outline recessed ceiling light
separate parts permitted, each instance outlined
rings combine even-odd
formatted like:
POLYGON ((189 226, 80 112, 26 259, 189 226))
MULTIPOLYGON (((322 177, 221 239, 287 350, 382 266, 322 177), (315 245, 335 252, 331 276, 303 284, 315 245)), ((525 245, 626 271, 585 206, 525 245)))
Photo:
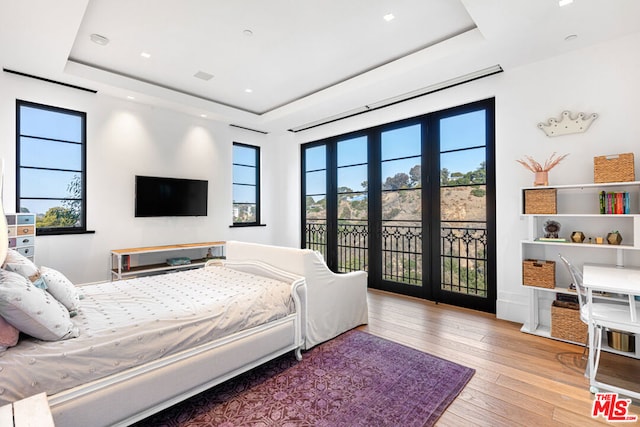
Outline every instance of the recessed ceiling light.
POLYGON ((251 93, 254 91, 250 88, 246 88, 245 91, 247 93, 251 93))
POLYGON ((572 1, 574 0, 559 0, 558 3, 559 6, 562 7, 566 6, 574 2, 572 1))
POLYGON ((101 45, 102 46, 106 46, 109 42, 110 41, 108 38, 101 35, 95 33, 90 35, 90 40, 97 44, 101 45))
POLYGON ((130 95, 129 96, 128 94, 127 99, 131 100, 135 100, 135 97, 130 95))
POLYGON ((567 41, 572 41, 578 38, 579 37, 575 34, 569 34, 571 35, 567 35, 564 40, 567 41))
POLYGON ((147 52, 141 52, 141 54, 140 54, 143 58, 148 59, 151 57, 151 54, 147 52))
POLYGON ((205 118, 207 118, 207 115, 205 114, 200 114, 200 117, 205 118))
POLYGON ((253 35, 253 31, 249 29, 245 29, 243 32, 243 36, 244 35, 249 37, 253 35))
POLYGON ((395 17, 392 13, 390 13, 383 16, 383 19, 388 22, 396 18, 395 17))
POLYGON ((213 75, 209 73, 202 71, 198 71, 198 72, 194 74, 194 77, 207 81, 214 77, 213 76, 213 75))

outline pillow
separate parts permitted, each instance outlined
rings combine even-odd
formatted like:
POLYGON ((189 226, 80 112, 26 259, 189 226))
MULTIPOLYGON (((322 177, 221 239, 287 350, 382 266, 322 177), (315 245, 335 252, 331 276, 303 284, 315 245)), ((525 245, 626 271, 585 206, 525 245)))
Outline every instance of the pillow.
POLYGON ((45 289, 46 285, 41 276, 40 272, 36 266, 32 261, 13 249, 9 248, 7 252, 5 263, 5 267, 7 270, 15 272, 28 279, 38 288, 45 289))
POLYGON ((0 352, 4 351, 9 347, 15 346, 17 344, 19 337, 19 330, 7 322, 4 318, 0 316, 0 352))
POLYGON ((80 293, 73 283, 65 276, 60 272, 54 269, 43 266, 40 269, 42 279, 43 279, 46 285, 46 289, 54 298, 65 306, 72 316, 76 315, 79 307, 80 297, 80 293))
POLYGON ((71 320, 69 313, 65 307, 46 291, 37 288, 25 278, 16 273, 0 269, 0 315, 8 322, 22 332, 42 340, 53 341, 77 337, 80 332, 71 320))

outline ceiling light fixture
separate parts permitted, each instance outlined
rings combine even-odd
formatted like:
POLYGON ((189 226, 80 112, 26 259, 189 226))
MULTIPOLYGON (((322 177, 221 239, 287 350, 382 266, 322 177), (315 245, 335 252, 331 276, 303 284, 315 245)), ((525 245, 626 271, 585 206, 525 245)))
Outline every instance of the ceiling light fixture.
POLYGON ((246 29, 243 31, 243 35, 248 36, 246 37, 250 37, 254 34, 253 33, 250 29, 246 29))
POLYGON ((246 88, 245 91, 247 93, 251 93, 254 91, 250 88, 246 88))
POLYGON ((569 34, 571 35, 567 35, 564 40, 568 42, 568 41, 572 41, 578 38, 579 37, 575 34, 569 34))
POLYGON ((98 34, 95 33, 90 35, 90 40, 95 43, 102 46, 106 46, 109 42, 110 41, 108 38, 98 34))
POLYGON ((130 95, 129 96, 128 94, 127 99, 131 100, 135 100, 135 97, 130 95))
POLYGON ((388 22, 393 20, 396 17, 391 13, 389 13, 383 16, 383 18, 384 20, 388 22))
POLYGON ((141 52, 140 56, 141 56, 146 59, 149 59, 151 56, 151 54, 147 52, 141 52))
POLYGON ((559 6, 562 7, 566 6, 574 2, 572 1, 574 0, 559 0, 558 3, 559 6))
POLYGON ((205 114, 200 114, 200 117, 203 118, 207 118, 207 115, 205 114))

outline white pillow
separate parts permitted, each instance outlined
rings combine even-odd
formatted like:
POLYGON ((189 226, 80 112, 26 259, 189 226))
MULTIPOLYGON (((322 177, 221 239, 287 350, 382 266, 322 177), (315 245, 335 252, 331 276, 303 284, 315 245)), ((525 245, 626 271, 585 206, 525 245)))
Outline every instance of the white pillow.
POLYGON ((52 341, 77 337, 79 333, 78 329, 71 320, 67 309, 47 292, 37 288, 25 278, 16 273, 0 269, 0 315, 8 322, 22 332, 42 340, 52 341))
POLYGON ((41 266, 40 269, 41 277, 43 278, 46 285, 46 290, 57 300, 65 306, 72 316, 76 314, 79 307, 80 299, 80 293, 73 283, 65 276, 60 272, 49 267, 41 266))
POLYGON ((46 288, 45 282, 41 277, 40 272, 36 265, 32 261, 13 249, 9 248, 5 260, 5 267, 7 270, 15 272, 28 279, 37 287, 42 289, 46 288))

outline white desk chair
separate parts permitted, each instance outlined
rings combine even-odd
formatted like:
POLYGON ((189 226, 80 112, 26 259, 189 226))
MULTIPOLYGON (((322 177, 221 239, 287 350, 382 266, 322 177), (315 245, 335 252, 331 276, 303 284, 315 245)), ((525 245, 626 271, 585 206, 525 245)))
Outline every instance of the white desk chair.
MULTIPOLYGON (((606 318, 612 313, 620 310, 620 304, 604 302, 588 302, 588 290, 583 286, 583 276, 580 270, 570 263, 562 254, 557 254, 567 269, 571 277, 572 282, 575 286, 579 304, 581 321, 590 327, 589 318, 589 311, 592 311, 595 319, 606 318)), ((589 327, 589 331, 582 356, 584 358, 586 351, 592 352, 594 348, 590 343, 590 339, 592 335, 592 328, 589 327)), ((590 363, 587 363, 585 370, 585 376, 589 378, 590 368, 590 363)))
POLYGON ((620 267, 585 264, 583 268, 584 276, 583 286, 587 291, 587 298, 586 303, 588 318, 590 346, 592 350, 589 355, 590 391, 594 393, 604 390, 618 393, 636 399, 640 400, 640 393, 613 385, 598 381, 596 378, 602 346, 602 331, 607 328, 630 333, 640 334, 640 323, 638 316, 640 305, 635 299, 635 295, 640 295, 640 270, 620 267), (616 303, 593 303, 593 291, 599 291, 624 295, 625 297, 616 303), (603 311, 597 307, 602 304, 606 304, 610 307, 603 311))

